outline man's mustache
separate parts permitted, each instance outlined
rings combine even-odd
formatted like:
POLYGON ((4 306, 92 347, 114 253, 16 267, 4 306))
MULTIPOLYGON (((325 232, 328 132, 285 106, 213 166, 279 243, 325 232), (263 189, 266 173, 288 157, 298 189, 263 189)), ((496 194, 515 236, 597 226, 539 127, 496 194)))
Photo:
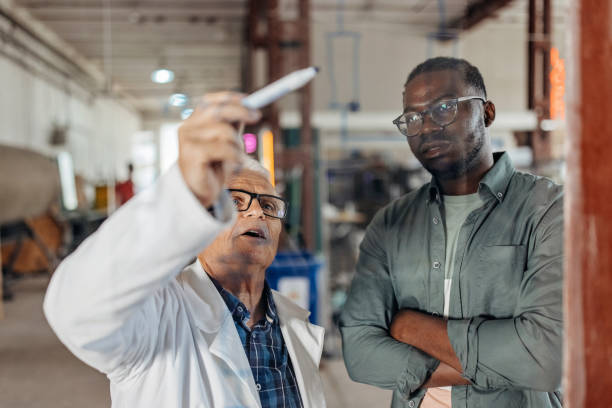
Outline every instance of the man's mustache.
POLYGON ((436 132, 433 132, 426 135, 422 133, 419 139, 418 151, 420 151, 423 145, 428 144, 434 142, 446 142, 451 143, 453 140, 444 130, 436 132))

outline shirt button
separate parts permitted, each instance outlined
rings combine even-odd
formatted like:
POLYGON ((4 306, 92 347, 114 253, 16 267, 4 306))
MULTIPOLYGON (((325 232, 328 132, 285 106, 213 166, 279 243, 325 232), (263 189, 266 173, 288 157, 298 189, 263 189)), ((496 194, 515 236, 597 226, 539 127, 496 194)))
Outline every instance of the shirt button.
POLYGON ((243 310, 242 306, 238 306, 237 309, 239 312, 243 312, 243 310))
POLYGON ((503 193, 499 192, 497 193, 497 197, 501 199, 503 197, 503 193))
POLYGON ((435 216, 432 220, 433 223, 437 225, 439 223, 439 219, 436 217, 435 216))
POLYGON ((415 403, 414 400, 410 400, 408 403, 408 405, 410 408, 414 408, 415 407, 415 403))
POLYGON ((440 262, 436 261, 434 262, 433 263, 433 267, 434 269, 438 269, 440 266, 440 262))
POLYGON ((256 386, 257 391, 260 391, 261 390, 261 386, 258 382, 256 385, 256 386))

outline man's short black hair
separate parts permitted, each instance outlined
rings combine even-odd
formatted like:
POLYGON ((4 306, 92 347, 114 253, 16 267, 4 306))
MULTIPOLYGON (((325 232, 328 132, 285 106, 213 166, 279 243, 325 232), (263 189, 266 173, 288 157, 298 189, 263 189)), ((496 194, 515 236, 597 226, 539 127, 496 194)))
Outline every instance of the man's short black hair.
POLYGON ((463 75, 465 83, 473 87, 478 91, 482 92, 484 97, 487 97, 484 81, 477 67, 473 66, 467 61, 463 59, 448 57, 435 57, 427 60, 420 64, 411 71, 404 86, 407 86, 410 81, 419 74, 437 71, 450 70, 454 70, 463 75))

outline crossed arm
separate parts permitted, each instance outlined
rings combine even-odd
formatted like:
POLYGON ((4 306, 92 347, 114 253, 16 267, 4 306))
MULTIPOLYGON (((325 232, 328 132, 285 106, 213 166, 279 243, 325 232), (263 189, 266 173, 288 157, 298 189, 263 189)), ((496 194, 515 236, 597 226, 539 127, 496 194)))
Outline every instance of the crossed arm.
POLYGON ((455 385, 467 385, 471 382, 462 376, 461 364, 453 349, 448 337, 445 320, 408 309, 400 310, 394 315, 389 311, 398 310, 392 295, 393 290, 389 279, 384 278, 386 266, 380 264, 366 252, 361 252, 358 275, 353 282, 350 295, 341 318, 341 328, 345 361, 349 374, 353 380, 388 389, 398 388, 404 395, 410 395, 419 390, 425 388, 455 385))
POLYGON ((420 389, 436 386, 469 384, 482 389, 499 389, 508 388, 553 391, 559 386, 561 371, 562 318, 561 314, 563 223, 561 216, 562 202, 559 202, 542 222, 529 245, 529 256, 519 291, 515 315, 508 318, 475 317, 447 321, 415 310, 399 309, 386 256, 379 245, 384 241, 383 228, 376 228, 376 221, 371 222, 375 227, 369 229, 361 248, 357 271, 341 320, 346 366, 353 380, 387 388, 396 388, 405 395, 410 395, 420 389), (378 366, 386 363, 387 369, 378 366))
POLYGON ((432 316, 416 311, 408 309, 402 309, 394 316, 389 333, 397 341, 413 346, 440 361, 439 365, 426 381, 421 388, 425 388, 456 385, 467 385, 471 382, 460 375, 463 370, 459 359, 455 353, 448 336, 445 319, 432 316))

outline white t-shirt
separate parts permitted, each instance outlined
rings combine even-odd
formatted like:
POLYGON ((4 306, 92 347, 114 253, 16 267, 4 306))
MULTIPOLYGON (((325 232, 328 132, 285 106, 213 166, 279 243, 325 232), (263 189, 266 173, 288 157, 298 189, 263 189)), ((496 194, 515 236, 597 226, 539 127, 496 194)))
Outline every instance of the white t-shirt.
POLYGON ((451 283, 454 271, 457 245, 460 229, 471 212, 482 206, 483 203, 478 193, 455 196, 443 196, 444 202, 444 212, 446 235, 446 254, 445 269, 444 292, 444 306, 443 313, 444 317, 448 317, 449 313, 451 283))
MULTIPOLYGON (((448 319, 450 303, 450 295, 454 270, 457 245, 460 229, 471 212, 482 206, 483 202, 477 192, 473 194, 453 196, 443 195, 444 205, 444 211, 446 238, 446 251, 444 290, 444 301, 443 316, 448 319)), ((428 389, 421 405, 422 408, 447 407, 451 407, 451 386, 428 389)))

